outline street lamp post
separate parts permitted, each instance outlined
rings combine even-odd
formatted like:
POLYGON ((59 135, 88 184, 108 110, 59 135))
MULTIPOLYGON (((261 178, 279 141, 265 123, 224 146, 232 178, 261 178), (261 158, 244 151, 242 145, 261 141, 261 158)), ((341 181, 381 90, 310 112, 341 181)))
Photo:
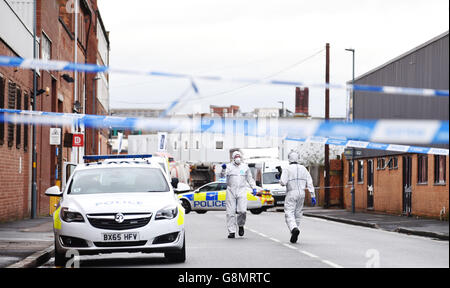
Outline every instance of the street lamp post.
MULTIPOLYGON (((355 50, 353 49, 344 49, 347 51, 352 52, 352 67, 353 65, 352 74, 352 123, 355 117, 355 92, 354 88, 355 82, 355 50)), ((351 197, 352 213, 355 213, 355 184, 354 186, 355 180, 355 172, 354 174, 355 168, 354 162, 355 152, 355 148, 352 148, 352 180, 351 197)))

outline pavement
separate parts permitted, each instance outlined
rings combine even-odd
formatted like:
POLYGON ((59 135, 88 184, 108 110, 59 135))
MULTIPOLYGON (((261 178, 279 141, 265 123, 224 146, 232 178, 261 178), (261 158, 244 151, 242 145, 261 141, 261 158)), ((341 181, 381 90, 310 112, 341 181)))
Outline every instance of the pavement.
POLYGON ((40 266, 48 260, 53 254, 53 245, 54 241, 53 232, 53 219, 50 217, 42 217, 34 219, 28 219, 16 221, 0 223, 0 268, 32 268, 40 266))
MULTIPOLYGON (((54 254, 53 224, 52 216, 33 219, 28 219, 10 222, 0 223, 0 268, 35 268, 40 266, 49 260, 54 254)), ((343 223, 408 234, 421 236, 448 241, 449 239, 449 222, 432 219, 394 215, 360 212, 353 213, 344 209, 324 209, 320 207, 305 207, 303 215, 307 217, 314 217, 343 223)), ((279 210, 272 209, 268 213, 280 213, 279 210)))
POLYGON ((357 212, 353 213, 344 209, 324 209, 320 207, 305 207, 303 211, 303 216, 320 218, 338 222, 384 230, 388 231, 433 238, 441 240, 449 240, 449 221, 441 221, 436 219, 422 218, 414 216, 408 217, 400 215, 390 215, 371 212, 357 212))

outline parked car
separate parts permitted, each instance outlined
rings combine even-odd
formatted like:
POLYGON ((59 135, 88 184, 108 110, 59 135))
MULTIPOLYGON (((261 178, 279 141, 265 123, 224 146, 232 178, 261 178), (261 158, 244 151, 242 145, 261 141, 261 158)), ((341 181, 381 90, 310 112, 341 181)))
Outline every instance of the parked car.
MULTIPOLYGON (((226 211, 226 193, 227 185, 225 181, 216 181, 204 185, 191 192, 178 194, 178 196, 185 211, 187 214, 191 211, 195 211, 198 213, 205 213, 208 211, 226 211)), ((274 199, 269 191, 258 187, 256 196, 252 194, 252 189, 248 186, 247 193, 248 206, 247 209, 254 214, 259 214, 269 208, 274 206, 274 199)))
POLYGON ((174 262, 184 262, 186 257, 185 248, 184 210, 181 206, 165 173, 158 163, 128 161, 124 159, 119 162, 105 162, 78 164, 62 193, 57 185, 46 190, 45 195, 61 197, 59 206, 53 215, 54 221, 55 251, 55 266, 64 266, 68 259, 65 254, 70 250, 76 250, 80 255, 106 253, 123 252, 164 253, 168 260, 174 262))

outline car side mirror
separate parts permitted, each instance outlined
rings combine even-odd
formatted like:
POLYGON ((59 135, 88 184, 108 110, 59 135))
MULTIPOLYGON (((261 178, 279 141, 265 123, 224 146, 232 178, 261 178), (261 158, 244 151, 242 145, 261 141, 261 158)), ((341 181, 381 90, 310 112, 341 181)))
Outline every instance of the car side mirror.
POLYGON ((178 187, 179 179, 177 178, 172 178, 171 183, 172 187, 175 189, 178 187))
POLYGON ((188 184, 184 183, 178 183, 177 188, 175 190, 176 193, 180 193, 189 192, 190 190, 190 186, 188 184))
POLYGON ((61 197, 63 193, 60 190, 58 186, 53 186, 49 188, 45 191, 45 195, 48 196, 57 197, 61 197))

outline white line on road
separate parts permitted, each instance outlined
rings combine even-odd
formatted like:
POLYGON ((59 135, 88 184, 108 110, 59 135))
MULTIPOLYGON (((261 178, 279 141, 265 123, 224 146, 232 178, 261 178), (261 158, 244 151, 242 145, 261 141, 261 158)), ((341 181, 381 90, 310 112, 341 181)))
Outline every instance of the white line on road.
POLYGON ((330 261, 326 260, 321 260, 322 262, 335 268, 343 268, 343 267, 330 261))
POLYGON ((328 260, 324 260, 319 258, 318 256, 303 250, 298 250, 298 248, 294 246, 287 243, 282 243, 282 241, 272 237, 270 237, 256 230, 250 228, 246 228, 250 231, 263 237, 273 241, 281 244, 284 246, 293 250, 297 250, 301 253, 309 257, 314 258, 319 260, 323 263, 328 265, 334 268, 344 268, 344 267, 332 262, 328 260))
POLYGON ((284 246, 294 250, 297 250, 297 248, 289 244, 285 243, 283 243, 284 246))
POLYGON ((318 256, 303 250, 298 251, 303 254, 312 258, 318 258, 318 256))

